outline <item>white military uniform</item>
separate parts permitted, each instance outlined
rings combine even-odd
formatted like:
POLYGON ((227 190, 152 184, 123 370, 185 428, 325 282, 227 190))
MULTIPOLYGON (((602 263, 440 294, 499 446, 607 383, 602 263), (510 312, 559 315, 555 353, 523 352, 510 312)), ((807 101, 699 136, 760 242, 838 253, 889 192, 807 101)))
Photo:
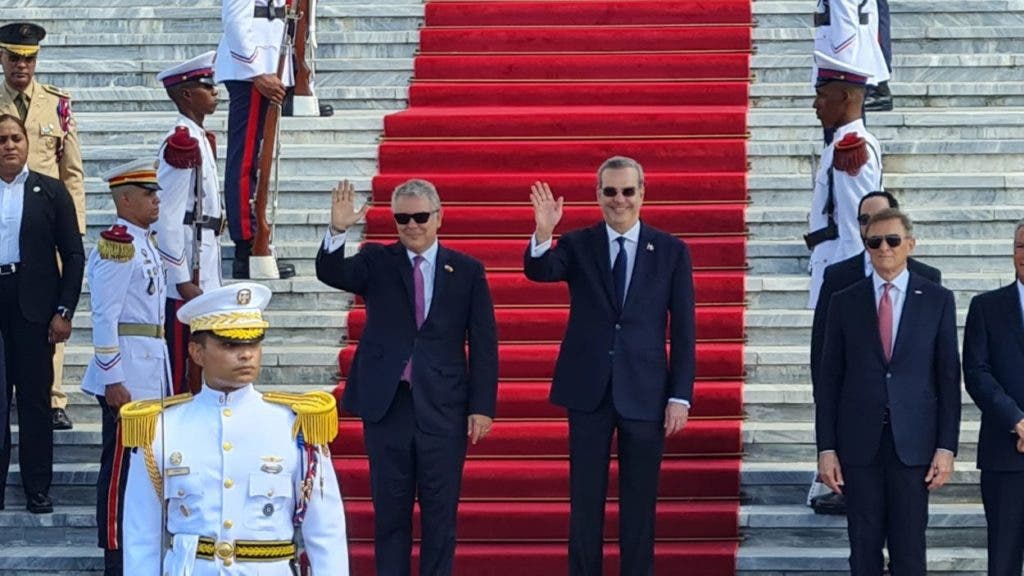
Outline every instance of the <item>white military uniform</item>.
MULTIPOLYGON (((846 62, 868 73, 868 84, 875 85, 890 80, 890 75, 878 39, 878 15, 877 0, 817 0, 815 19, 823 19, 827 13, 828 24, 816 25, 814 50, 822 53, 830 59, 846 62), (866 21, 862 25, 862 14, 866 21)), ((812 87, 815 83, 817 76, 817 64, 812 72, 812 87)))
MULTIPOLYGON (((256 76, 264 74, 276 74, 284 29, 284 20, 275 16, 272 20, 264 16, 254 16, 254 11, 258 9, 265 10, 269 6, 274 9, 283 8, 286 0, 223 0, 222 7, 223 35, 218 46, 215 64, 215 78, 218 83, 233 80, 250 80, 256 76)), ((283 78, 285 86, 293 86, 293 67, 290 57, 286 63, 283 78)))
POLYGON ((809 227, 812 232, 828 226, 828 216, 824 213, 829 193, 829 171, 833 173, 834 220, 838 228, 839 238, 819 243, 811 252, 810 263, 812 277, 808 309, 815 307, 826 267, 846 259, 864 250, 857 218, 860 198, 873 191, 882 190, 882 175, 881 148, 874 136, 867 132, 862 118, 837 128, 833 141, 823 150, 816 176, 809 219, 809 227), (844 171, 832 168, 835 145, 852 132, 865 139, 868 152, 867 162, 854 177, 844 171))
POLYGON ((125 226, 133 238, 134 256, 126 262, 101 257, 99 248, 93 250, 87 263, 87 277, 90 286, 94 355, 87 367, 81 383, 82 390, 93 395, 105 395, 105 386, 123 382, 134 400, 157 398, 168 391, 169 377, 168 354, 164 338, 159 336, 119 335, 119 324, 146 325, 162 329, 164 323, 166 288, 165 275, 153 236, 149 231, 119 218, 116 224, 125 226))
MULTIPOLYGON (((195 204, 195 194, 192 169, 177 168, 169 164, 164 158, 165 140, 159 151, 158 179, 160 184, 161 215, 154 227, 158 232, 160 253, 167 271, 168 297, 181 300, 176 284, 191 281, 193 226, 184 224, 186 213, 194 212, 195 204)), ((204 129, 184 115, 179 115, 175 127, 167 133, 169 138, 178 126, 186 126, 191 137, 197 139, 202 159, 201 174, 203 198, 203 217, 220 218, 224 215, 221 203, 217 173, 217 160, 204 129)), ((213 230, 203 228, 200 255, 200 287, 204 292, 222 286, 221 251, 219 238, 213 230)))

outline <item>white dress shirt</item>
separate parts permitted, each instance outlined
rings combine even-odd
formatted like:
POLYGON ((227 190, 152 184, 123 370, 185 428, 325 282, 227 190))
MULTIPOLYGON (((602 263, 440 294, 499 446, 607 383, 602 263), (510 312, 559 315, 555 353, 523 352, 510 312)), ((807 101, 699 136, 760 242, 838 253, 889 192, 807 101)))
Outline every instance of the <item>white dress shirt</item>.
POLYGON ((24 205, 24 184, 29 173, 27 164, 18 175, 10 183, 0 180, 0 264, 20 263, 20 231, 24 205))
POLYGON ((1024 284, 1018 279, 1016 283, 1017 288, 1021 307, 1022 311, 1022 317, 1024 317, 1024 284))

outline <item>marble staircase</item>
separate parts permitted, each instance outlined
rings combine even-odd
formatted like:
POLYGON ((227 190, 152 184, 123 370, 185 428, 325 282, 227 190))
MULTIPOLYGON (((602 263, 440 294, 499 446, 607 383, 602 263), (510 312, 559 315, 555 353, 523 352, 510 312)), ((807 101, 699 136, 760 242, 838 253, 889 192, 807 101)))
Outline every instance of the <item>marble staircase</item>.
MULTIPOLYGON (((284 118, 282 128, 281 193, 275 242, 280 258, 296 264, 296 278, 268 282, 275 294, 268 315, 273 326, 264 345, 263 387, 291 390, 330 389, 336 380, 336 357, 353 297, 320 284, 314 277, 313 259, 328 222, 327 193, 339 178, 351 179, 360 191, 367 194, 376 168, 377 141, 385 114, 405 107, 424 5, 416 0, 361 0, 319 5, 318 96, 337 110, 331 118, 284 118)), ((113 205, 101 174, 110 167, 142 155, 154 154, 176 115, 154 74, 172 63, 216 47, 220 34, 220 2, 213 0, 0 0, 2 20, 36 20, 49 31, 36 71, 40 80, 72 91, 87 176, 87 251, 114 217, 113 205)), ((54 515, 36 516, 25 513, 18 466, 13 466, 6 493, 7 510, 0 513, 0 575, 30 574, 99 574, 103 568, 93 513, 100 444, 99 411, 93 399, 78 390, 78 383, 92 354, 89 286, 85 286, 67 351, 65 376, 75 430, 55 433, 54 515)), ((227 95, 221 88, 222 108, 206 122, 217 135, 223 175, 227 95)), ((234 250, 227 240, 223 255, 229 259, 234 250)), ((225 260, 225 278, 229 277, 230 260, 225 260)), ((18 446, 17 426, 12 441, 18 446)))
MULTIPOLYGON (((760 0, 754 3, 756 19, 750 150, 749 262, 745 402, 742 535, 737 574, 765 576, 848 573, 845 518, 817 516, 803 504, 815 467, 813 408, 807 363, 812 313, 806 309, 808 252, 802 242, 810 202, 812 156, 820 152, 820 128, 810 107, 813 93, 809 85, 812 39, 805 2, 760 0)), ((895 111, 868 114, 867 124, 883 145, 886 188, 894 192, 915 221, 918 257, 943 270, 944 284, 955 292, 961 328, 971 296, 1010 282, 1014 275, 1010 259, 1014 223, 1024 215, 1024 143, 1018 128, 1024 120, 1024 84, 1019 81, 1024 15, 1024 3, 975 0, 954 3, 892 2, 895 111)), ((929 574, 979 575, 985 573, 985 524, 974 461, 980 413, 965 393, 958 468, 950 484, 932 495, 929 528, 929 574)))

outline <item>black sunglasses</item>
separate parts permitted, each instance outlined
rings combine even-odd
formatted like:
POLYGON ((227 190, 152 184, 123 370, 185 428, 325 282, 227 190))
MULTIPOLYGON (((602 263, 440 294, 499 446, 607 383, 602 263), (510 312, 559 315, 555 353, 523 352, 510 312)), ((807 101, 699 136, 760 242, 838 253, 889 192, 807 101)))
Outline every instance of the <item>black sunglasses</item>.
POLYGON ((412 220, 419 224, 425 224, 436 211, 437 210, 429 212, 405 213, 394 213, 393 215, 396 222, 400 225, 407 225, 412 220))
POLYGON ((862 226, 867 225, 871 217, 869 214, 860 214, 857 218, 858 223, 862 226))
POLYGON ((887 243, 890 248, 895 248, 901 245, 903 237, 894 233, 889 235, 881 236, 870 236, 865 239, 865 245, 870 249, 878 249, 881 247, 883 240, 887 243))
POLYGON ((602 193, 605 197, 614 198, 620 191, 624 197, 629 198, 636 195, 637 191, 636 187, 628 187, 620 189, 612 186, 608 186, 601 189, 602 193))

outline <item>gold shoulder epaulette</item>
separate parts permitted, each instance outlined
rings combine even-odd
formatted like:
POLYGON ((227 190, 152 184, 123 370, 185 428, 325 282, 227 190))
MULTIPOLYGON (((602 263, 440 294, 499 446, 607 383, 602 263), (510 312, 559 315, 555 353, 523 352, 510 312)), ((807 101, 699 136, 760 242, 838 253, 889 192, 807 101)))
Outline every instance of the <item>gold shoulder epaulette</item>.
POLYGON ((40 84, 41 87, 46 91, 60 97, 66 98, 70 98, 71 94, 66 91, 49 84, 40 84))
POLYGON ((123 405, 120 411, 122 444, 125 448, 150 447, 155 440, 157 419, 164 409, 173 406, 187 402, 192 399, 192 393, 186 393, 165 398, 162 403, 159 399, 136 401, 123 405))
POLYGON ((271 403, 288 406, 297 416, 292 432, 293 437, 297 437, 300 431, 306 443, 313 445, 327 445, 338 435, 338 416, 336 400, 330 393, 323 391, 314 391, 305 393, 269 392, 263 393, 263 399, 271 403))
POLYGON ((133 242, 134 238, 127 230, 126 226, 115 224, 109 229, 102 232, 98 241, 96 249, 103 260, 112 260, 118 262, 126 262, 131 260, 134 256, 135 251, 133 242))

